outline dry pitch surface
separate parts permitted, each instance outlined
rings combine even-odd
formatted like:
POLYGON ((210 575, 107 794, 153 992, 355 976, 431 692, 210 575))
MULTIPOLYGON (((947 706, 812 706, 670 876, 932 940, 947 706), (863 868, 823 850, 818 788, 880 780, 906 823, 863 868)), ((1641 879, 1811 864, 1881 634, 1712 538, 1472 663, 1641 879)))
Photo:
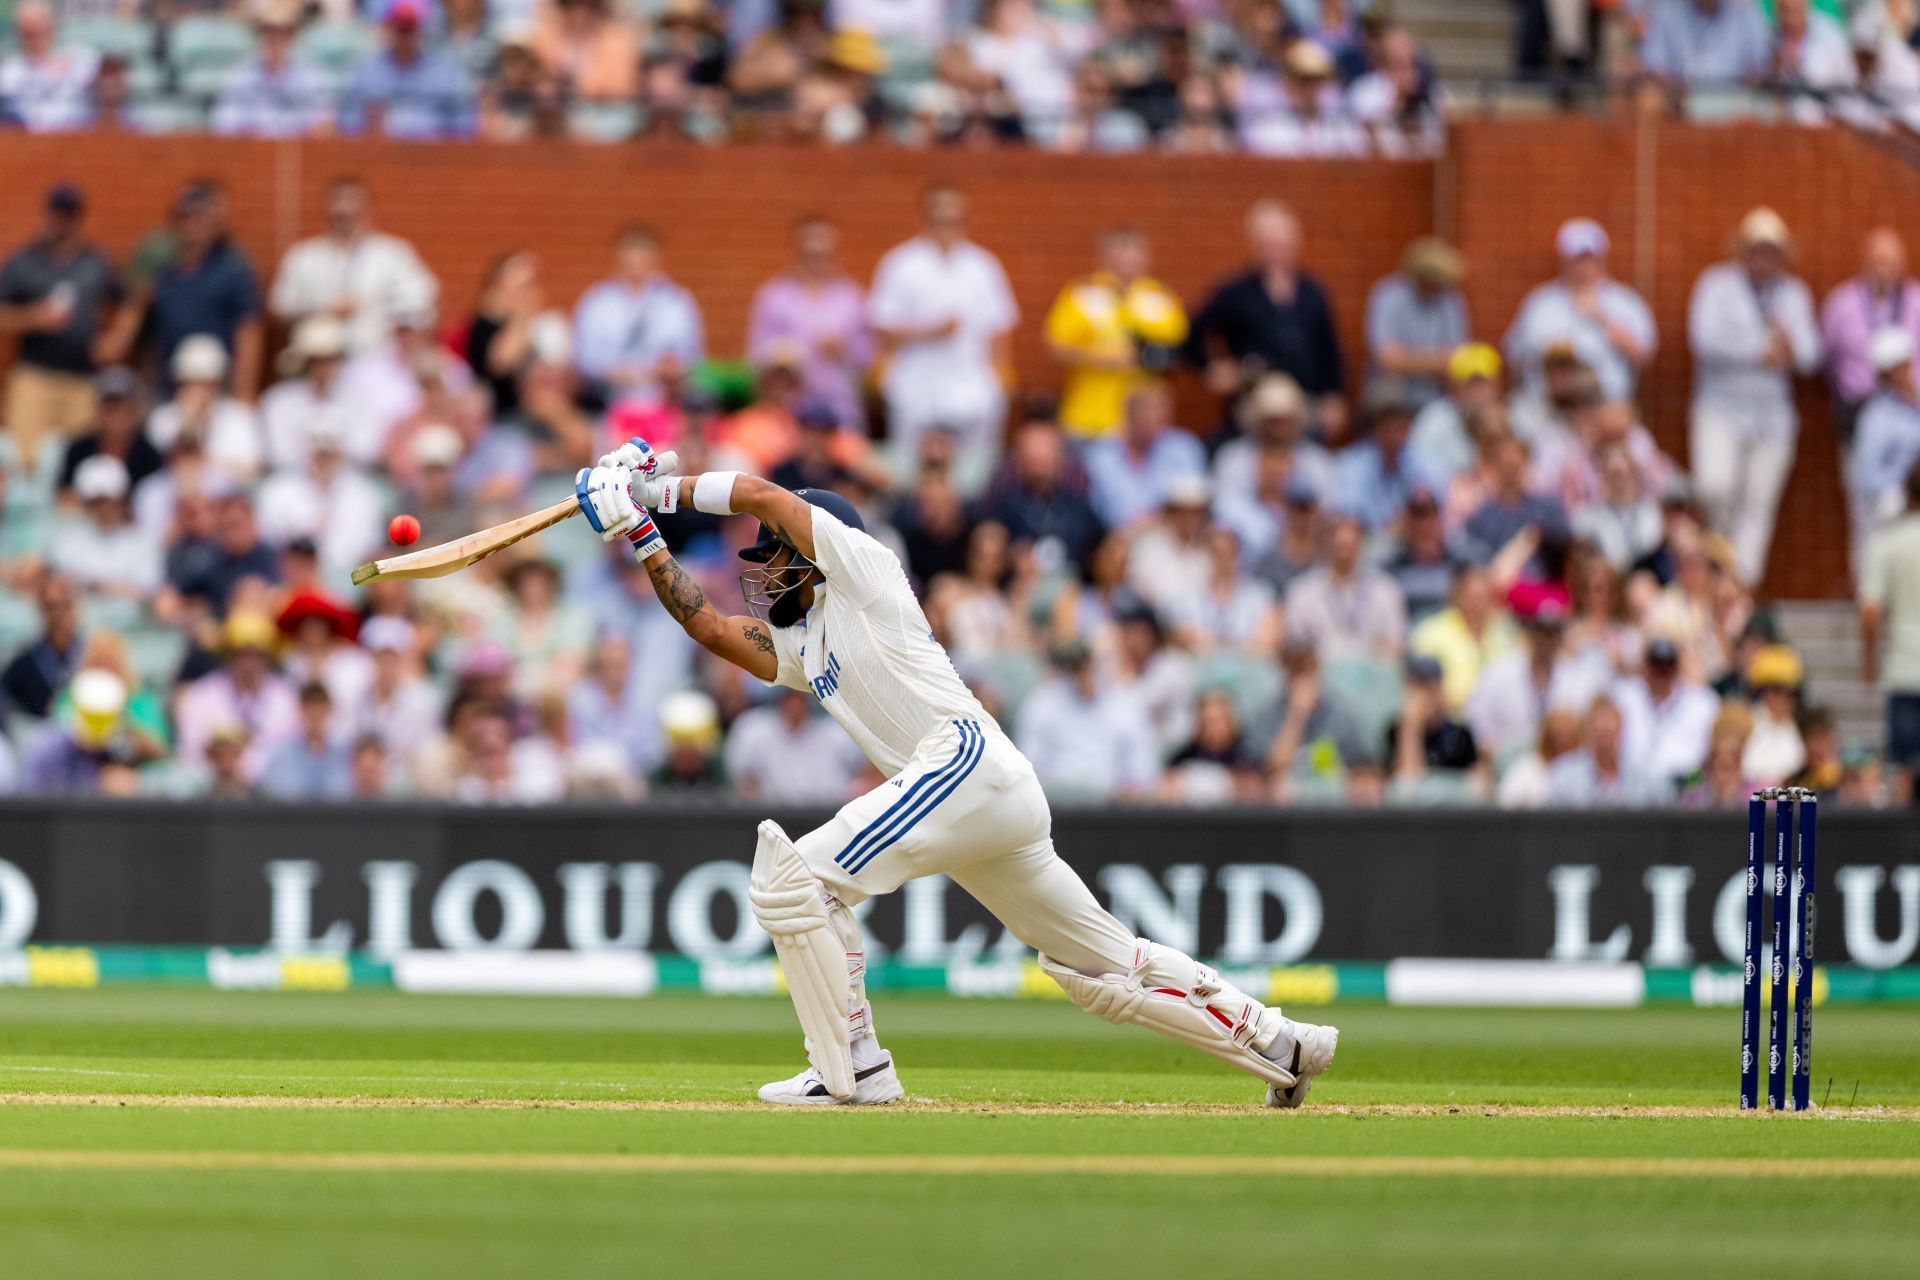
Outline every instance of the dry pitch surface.
POLYGON ((1334 1009, 1344 1035, 1338 1065, 1299 1114, 1260 1111, 1254 1084, 1149 1036, 1111 1028, 1055 1002, 884 1001, 878 1025, 900 1060, 911 1101, 876 1111, 789 1114, 747 1103, 755 1083, 794 1068, 797 1042, 784 1002, 739 999, 481 1000, 390 995, 246 995, 160 990, 0 993, 0 1267, 18 1276, 540 1276, 739 1275, 1185 1275, 1283 1272, 1306 1275, 1756 1275, 1790 1254, 1826 1276, 1902 1274, 1920 1252, 1920 1010, 1823 1009, 1816 1026, 1818 1112, 1802 1117, 1739 1116, 1731 1108, 1735 1013, 1670 1009, 1612 1012, 1334 1009))

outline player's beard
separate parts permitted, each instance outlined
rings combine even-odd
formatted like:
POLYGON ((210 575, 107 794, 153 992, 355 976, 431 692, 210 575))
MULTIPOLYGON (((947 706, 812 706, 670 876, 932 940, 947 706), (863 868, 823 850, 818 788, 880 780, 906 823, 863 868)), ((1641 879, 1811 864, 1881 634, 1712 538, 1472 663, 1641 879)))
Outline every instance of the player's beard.
POLYGON ((803 619, 805 612, 801 599, 805 586, 794 586, 781 593, 769 602, 767 616, 769 623, 775 627, 784 629, 796 625, 803 619))

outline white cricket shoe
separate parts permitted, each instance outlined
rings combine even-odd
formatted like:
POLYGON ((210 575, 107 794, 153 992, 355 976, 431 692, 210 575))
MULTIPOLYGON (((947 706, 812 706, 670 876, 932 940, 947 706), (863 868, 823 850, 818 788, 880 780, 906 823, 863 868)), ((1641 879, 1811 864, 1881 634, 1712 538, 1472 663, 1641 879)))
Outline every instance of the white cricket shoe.
POLYGON ((1269 1083, 1265 1103, 1267 1107, 1292 1109, 1300 1107, 1310 1089, 1313 1078, 1329 1069, 1335 1055, 1339 1033, 1336 1027, 1288 1020, 1287 1029, 1294 1037, 1295 1051, 1288 1068, 1296 1077, 1296 1084, 1286 1088, 1269 1083))
POLYGON ((828 1091, 819 1072, 810 1066, 792 1078, 767 1084, 758 1089, 760 1101, 787 1106, 882 1105, 894 1102, 905 1095, 890 1056, 881 1062, 855 1072, 855 1091, 849 1099, 836 1098, 828 1091))

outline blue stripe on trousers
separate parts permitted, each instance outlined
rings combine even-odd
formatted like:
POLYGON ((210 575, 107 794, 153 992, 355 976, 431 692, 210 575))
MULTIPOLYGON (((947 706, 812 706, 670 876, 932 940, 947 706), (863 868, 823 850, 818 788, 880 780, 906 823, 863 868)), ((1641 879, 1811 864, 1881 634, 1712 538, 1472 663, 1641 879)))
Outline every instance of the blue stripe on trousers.
POLYGON ((901 826, 874 846, 856 863, 850 863, 847 868, 849 874, 857 874, 876 857, 904 837, 914 825, 929 815, 969 777, 984 753, 984 735, 975 727, 965 763, 956 773, 950 771, 941 788, 934 794, 901 826))
POLYGON ((862 830, 835 859, 836 864, 846 866, 866 851, 873 841, 885 838, 903 819, 910 820, 910 811, 916 810, 928 794, 938 789, 943 779, 961 765, 969 750, 971 726, 966 722, 956 721, 960 734, 960 744, 952 758, 940 767, 925 774, 908 787, 904 795, 862 830))

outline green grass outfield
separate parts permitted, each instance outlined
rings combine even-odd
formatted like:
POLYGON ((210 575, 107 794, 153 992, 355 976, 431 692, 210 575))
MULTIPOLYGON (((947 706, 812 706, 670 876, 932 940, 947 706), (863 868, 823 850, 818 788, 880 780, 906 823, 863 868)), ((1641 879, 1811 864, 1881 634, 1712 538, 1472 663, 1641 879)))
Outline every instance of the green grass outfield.
POLYGON ((1735 1115, 1736 1011, 1671 1008, 1585 1012, 1339 1007, 1324 1014, 1344 1028, 1338 1063, 1299 1114, 1257 1110, 1257 1084, 1143 1032, 1110 1028, 1058 1002, 889 998, 877 1014, 913 1102, 884 1110, 790 1113, 748 1104, 754 1085, 797 1067, 798 1039, 785 1001, 694 997, 623 1000, 259 994, 124 987, 86 992, 0 991, 0 1275, 183 1277, 801 1276, 858 1277, 1318 1275, 1760 1276, 1783 1268, 1827 1276, 1904 1274, 1920 1254, 1920 1010, 1895 1006, 1822 1009, 1816 1023, 1816 1115, 1735 1115))

